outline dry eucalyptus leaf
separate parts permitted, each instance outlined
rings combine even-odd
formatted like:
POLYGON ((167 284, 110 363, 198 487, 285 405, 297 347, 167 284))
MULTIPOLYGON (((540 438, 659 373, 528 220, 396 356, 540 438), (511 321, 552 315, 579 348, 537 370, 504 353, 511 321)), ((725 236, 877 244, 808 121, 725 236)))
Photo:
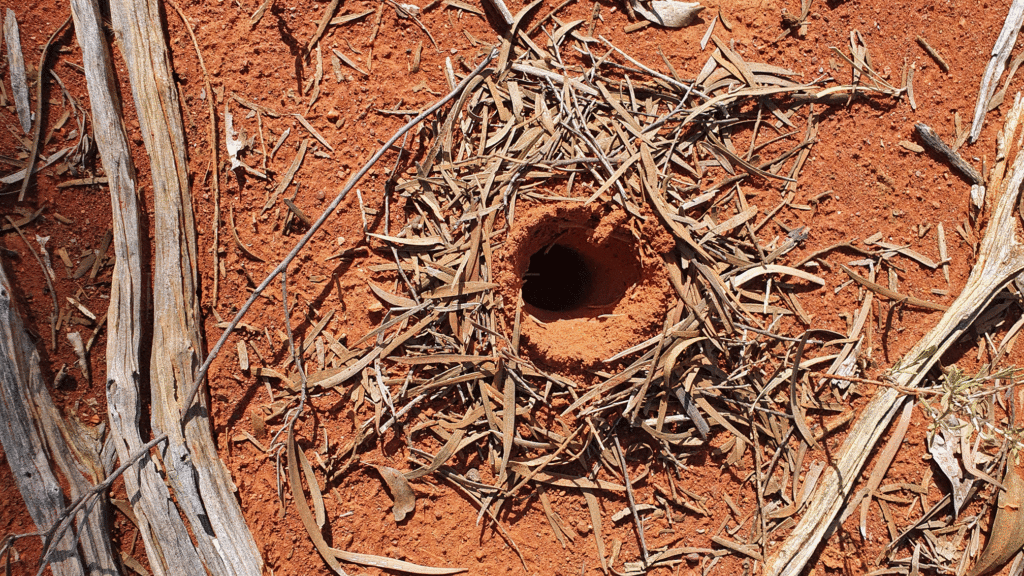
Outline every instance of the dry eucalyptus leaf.
POLYGON ((421 12, 421 8, 413 4, 402 3, 398 5, 401 9, 396 11, 398 17, 404 19, 410 17, 414 18, 419 16, 421 12))
POLYGON ((981 576, 992 573, 1000 569, 1024 547, 1024 494, 1024 481, 1011 457, 1003 482, 1007 489, 998 495, 997 506, 988 539, 977 563, 968 574, 968 576, 981 576))
POLYGON ((89 364, 86 349, 80 334, 77 332, 71 332, 66 335, 78 359, 79 366, 85 380, 90 381, 89 364))
MULTIPOLYGON (((964 479, 960 463, 954 454, 959 441, 959 432, 953 431, 943 426, 933 437, 929 445, 929 452, 951 484, 954 507, 954 514, 958 515, 973 481, 972 479, 964 479)), ((951 427, 963 424, 958 420, 954 419, 951 427)))
POLYGON ((692 24, 696 16, 705 8, 696 2, 682 2, 674 0, 655 0, 650 3, 649 9, 640 2, 634 2, 633 9, 647 20, 653 23, 670 28, 680 28, 692 24))
POLYGON ((393 468, 385 466, 374 466, 388 485, 394 503, 393 507, 393 511, 396 522, 402 522, 415 508, 415 496, 410 484, 403 474, 397 470, 393 468))

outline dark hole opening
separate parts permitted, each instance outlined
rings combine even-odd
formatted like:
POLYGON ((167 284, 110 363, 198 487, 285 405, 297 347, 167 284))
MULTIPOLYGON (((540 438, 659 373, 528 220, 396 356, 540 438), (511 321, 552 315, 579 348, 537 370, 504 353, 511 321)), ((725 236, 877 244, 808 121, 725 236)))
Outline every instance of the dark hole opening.
POLYGON ((561 245, 553 245, 536 253, 531 257, 529 267, 524 278, 523 301, 539 309, 557 312, 569 310, 579 306, 587 296, 591 286, 591 271, 584 258, 576 251, 561 245))

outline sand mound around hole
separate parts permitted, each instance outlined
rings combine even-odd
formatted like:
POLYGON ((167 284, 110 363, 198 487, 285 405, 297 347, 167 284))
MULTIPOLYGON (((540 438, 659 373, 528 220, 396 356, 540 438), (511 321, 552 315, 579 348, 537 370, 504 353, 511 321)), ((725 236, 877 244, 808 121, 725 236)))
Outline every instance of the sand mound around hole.
MULTIPOLYGON (((549 367, 593 365, 658 332, 670 301, 671 290, 661 257, 649 249, 653 245, 637 229, 630 226, 630 217, 621 210, 611 210, 606 206, 583 207, 575 203, 548 203, 520 207, 506 242, 497 253, 496 278, 506 302, 516 302, 525 288, 521 329, 521 351, 535 363, 549 367), (541 299, 537 300, 537 283, 541 285, 541 299)), ((506 307, 510 326, 514 320, 514 307, 506 307)))

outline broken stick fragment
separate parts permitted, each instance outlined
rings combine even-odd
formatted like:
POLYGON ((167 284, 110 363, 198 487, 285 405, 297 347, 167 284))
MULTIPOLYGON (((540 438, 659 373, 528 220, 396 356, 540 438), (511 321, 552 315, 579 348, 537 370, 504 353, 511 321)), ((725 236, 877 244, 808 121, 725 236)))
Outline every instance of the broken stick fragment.
POLYGON ((921 139, 922 143, 930 150, 942 156, 951 166, 968 179, 971 184, 980 186, 984 186, 984 181, 979 172, 946 144, 934 131, 931 127, 922 122, 915 123, 915 130, 921 139))
POLYGON ((970 141, 975 142, 980 135, 984 121, 984 117, 989 108, 989 103, 998 88, 998 81, 1004 70, 1011 51, 1016 42, 1018 33, 1024 21, 1024 0, 1013 0, 1003 26, 991 52, 991 57, 984 73, 980 88, 970 132, 970 141))
POLYGON ((504 0, 489 0, 492 6, 497 10, 504 21, 507 27, 511 28, 514 22, 513 16, 503 1, 504 0))
POLYGON ((932 57, 943 72, 947 73, 951 70, 948 64, 937 51, 928 43, 926 39, 921 36, 917 36, 916 39, 917 43, 921 46, 930 57, 932 57))

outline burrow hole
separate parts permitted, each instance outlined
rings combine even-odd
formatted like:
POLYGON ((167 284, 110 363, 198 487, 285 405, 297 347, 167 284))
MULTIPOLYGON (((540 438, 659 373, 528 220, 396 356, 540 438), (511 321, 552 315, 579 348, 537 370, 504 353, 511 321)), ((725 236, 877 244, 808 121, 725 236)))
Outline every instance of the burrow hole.
POLYGON ((607 236, 595 242, 591 229, 576 226, 563 225, 548 233, 555 237, 545 242, 536 244, 522 277, 523 281, 522 296, 526 305, 550 319, 591 316, 606 313, 619 302, 630 288, 641 280, 641 268, 633 242, 617 235, 607 236))
POLYGON ((591 292, 592 272, 585 258, 577 251, 562 245, 555 244, 547 247, 532 255, 528 269, 524 276, 523 297, 524 302, 542 310, 557 312, 562 312, 579 307, 591 292))

